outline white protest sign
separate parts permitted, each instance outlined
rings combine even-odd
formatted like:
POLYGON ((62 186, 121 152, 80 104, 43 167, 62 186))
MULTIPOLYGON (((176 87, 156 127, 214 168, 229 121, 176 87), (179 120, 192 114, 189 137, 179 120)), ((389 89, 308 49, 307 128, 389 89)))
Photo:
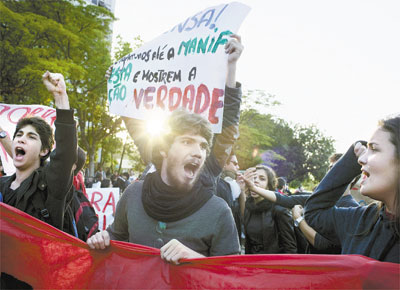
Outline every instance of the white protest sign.
POLYGON ((119 193, 120 189, 118 188, 86 188, 86 191, 88 199, 91 203, 94 208, 97 215, 99 219, 99 227, 98 225, 99 230, 104 230, 113 223, 116 207, 119 200, 119 193))
POLYGON ((224 45, 228 42, 230 34, 237 33, 240 25, 250 10, 249 6, 236 2, 208 8, 188 18, 160 36, 119 60, 114 66, 108 82, 108 97, 110 112, 119 115, 145 120, 156 110, 170 112, 182 107, 188 110, 202 115, 209 120, 215 133, 220 133, 222 126, 222 120, 224 101, 225 82, 228 56, 225 52, 224 45))
MULTIPOLYGON (((3 130, 7 132, 11 139, 15 131, 16 125, 21 118, 28 116, 37 116, 42 117, 45 121, 51 125, 54 131, 54 123, 56 119, 56 109, 50 107, 38 105, 11 105, 0 103, 0 123, 3 130)), ((0 143, 0 155, 4 170, 7 175, 11 175, 15 172, 15 168, 13 164, 12 156, 9 156, 6 152, 3 146, 0 143)))

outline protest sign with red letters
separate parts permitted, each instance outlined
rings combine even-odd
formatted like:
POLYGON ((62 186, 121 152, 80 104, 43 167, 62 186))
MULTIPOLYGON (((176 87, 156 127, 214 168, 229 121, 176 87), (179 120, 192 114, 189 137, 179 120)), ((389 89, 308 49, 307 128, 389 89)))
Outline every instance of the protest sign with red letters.
POLYGON ((152 41, 140 47, 114 64, 111 75, 108 81, 108 100, 111 113, 143 120, 147 120, 163 113, 167 114, 179 108, 184 108, 192 112, 200 114, 209 120, 215 133, 221 132, 224 101, 225 81, 227 70, 227 55, 224 48, 232 33, 237 33, 240 25, 250 10, 248 6, 237 2, 233 2, 208 8, 186 19, 152 41))
POLYGON ((118 188, 86 188, 86 191, 88 199, 91 203, 99 219, 99 230, 104 230, 113 223, 117 202, 118 204, 119 198, 119 193, 120 189, 118 188))

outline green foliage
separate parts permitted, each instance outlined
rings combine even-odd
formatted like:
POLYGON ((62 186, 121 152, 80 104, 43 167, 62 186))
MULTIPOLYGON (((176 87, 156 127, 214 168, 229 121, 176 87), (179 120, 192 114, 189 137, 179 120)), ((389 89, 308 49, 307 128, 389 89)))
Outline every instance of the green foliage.
POLYGON ((268 108, 280 105, 280 102, 275 99, 277 98, 273 95, 269 94, 262 90, 247 90, 247 91, 243 93, 242 100, 241 109, 244 111, 254 110, 261 113, 267 113, 268 108))
POLYGON ((309 173, 317 180, 321 180, 326 173, 328 169, 329 163, 329 156, 334 152, 333 139, 329 137, 325 137, 319 129, 314 125, 308 127, 300 126, 296 126, 296 136, 300 143, 303 147, 305 158, 304 167, 305 171, 309 173))
MULTIPOLYGON (((141 159, 140 154, 137 148, 130 137, 129 139, 121 140, 119 137, 117 142, 120 143, 116 149, 114 146, 114 150, 122 154, 123 147, 125 146, 125 150, 123 158, 126 159, 132 160, 134 165, 132 169, 137 172, 143 172, 146 166, 141 159)), ((132 44, 128 42, 122 40, 122 38, 119 34, 116 39, 118 39, 117 46, 114 53, 114 61, 116 61, 138 48, 143 44, 143 40, 138 36, 134 38, 132 44)), ((128 137, 128 133, 123 125, 122 132, 123 130, 128 137)), ((112 158, 110 158, 111 167, 115 166, 114 165, 112 158)), ((101 161, 107 163, 108 163, 108 159, 106 159, 101 161)), ((104 145, 103 150, 109 147, 109 146, 104 145)), ((119 166, 119 161, 117 162, 118 166, 119 166)), ((111 136, 107 137, 111 139, 111 136)), ((109 148, 112 150, 112 147, 109 148)), ((106 149, 106 153, 108 150, 106 149)))
MULTIPOLYGON (((326 137, 314 126, 307 127, 295 126, 289 125, 286 121, 277 118, 269 114, 264 114, 253 108, 242 110, 239 128, 240 132, 240 137, 235 147, 235 149, 241 169, 246 169, 257 164, 262 163, 272 167, 276 171, 277 175, 286 177, 291 184, 297 186, 304 183, 312 189, 325 174, 328 166, 328 157, 333 151, 333 142, 332 138, 326 137)), ((260 107, 264 110, 277 103, 266 102, 260 107)), ((250 99, 255 97, 251 95, 250 99)))
POLYGON ((134 161, 134 165, 132 169, 136 172, 143 172, 145 169, 146 165, 141 159, 140 154, 136 146, 133 141, 129 141, 129 143, 127 143, 127 148, 126 146, 127 151, 126 153, 129 159, 134 161))
POLYGON ((85 5, 83 1, 47 1, 43 0, 29 1, 20 1, 4 0, 0 3, 1 21, 0 33, 1 41, 0 84, 2 100, 7 103, 15 103, 52 105, 52 100, 42 84, 41 77, 46 70, 62 73, 65 77, 71 106, 76 110, 79 126, 79 143, 88 153, 91 170, 93 175, 95 153, 105 137, 117 133, 122 121, 109 115, 107 109, 107 92, 104 74, 111 63, 110 51, 110 32, 109 25, 114 18, 108 10, 94 5, 85 5))
POLYGON ((114 62, 118 60, 132 52, 134 50, 138 48, 143 44, 143 40, 138 36, 134 37, 132 45, 128 42, 124 41, 120 35, 119 34, 116 38, 118 39, 117 45, 117 49, 114 54, 114 62))
POLYGON ((255 109, 250 109, 241 112, 241 117, 239 127, 240 137, 234 147, 241 168, 247 168, 258 164, 262 161, 258 153, 258 152, 266 150, 271 144, 271 139, 267 133, 268 129, 272 123, 269 115, 265 115, 259 114, 255 109))

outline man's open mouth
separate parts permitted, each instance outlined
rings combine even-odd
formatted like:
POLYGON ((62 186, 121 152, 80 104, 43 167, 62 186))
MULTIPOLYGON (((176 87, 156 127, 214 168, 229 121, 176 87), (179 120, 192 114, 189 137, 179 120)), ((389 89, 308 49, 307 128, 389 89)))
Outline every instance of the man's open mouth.
POLYGON ((196 174, 199 169, 200 165, 200 164, 195 162, 191 162, 184 165, 184 169, 185 171, 188 175, 188 177, 193 178, 196 174))
POLYGON ((15 156, 20 157, 20 156, 24 156, 25 155, 25 151, 24 149, 20 147, 16 147, 15 150, 15 156))

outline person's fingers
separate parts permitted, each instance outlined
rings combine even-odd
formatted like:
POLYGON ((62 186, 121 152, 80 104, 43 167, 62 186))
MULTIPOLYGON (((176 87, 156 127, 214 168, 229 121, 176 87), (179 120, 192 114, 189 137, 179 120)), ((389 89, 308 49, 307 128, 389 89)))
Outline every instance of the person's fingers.
POLYGON ((176 246, 175 239, 171 240, 165 245, 160 249, 161 257, 164 258, 169 257, 174 250, 176 246))
POLYGON ((101 249, 101 237, 100 239, 99 234, 96 234, 93 238, 93 243, 95 247, 96 250, 101 249))
POLYGON ((44 79, 48 78, 49 74, 49 71, 47 71, 42 75, 42 79, 44 79))
POLYGON ((354 147, 354 152, 357 157, 360 157, 367 149, 366 147, 359 142, 357 142, 354 147))
POLYGON ((105 242, 103 234, 104 236, 104 231, 97 233, 90 239, 92 239, 92 243, 95 249, 99 250, 100 249, 105 249, 105 242))
POLYGON ((173 263, 173 264, 177 265, 179 264, 179 260, 183 257, 181 257, 181 253, 179 252, 175 252, 177 253, 172 253, 170 256, 168 261, 173 263))
POLYGON ((226 44, 225 48, 225 52, 229 54, 230 53, 234 52, 235 51, 239 48, 239 43, 236 41, 231 40, 226 44))
POLYGON ((62 74, 58 73, 49 73, 49 79, 56 87, 62 78, 63 78, 62 74))
POLYGON ((103 241, 104 239, 104 244, 105 246, 109 246, 110 244, 110 237, 107 231, 103 231, 102 233, 103 241))
POLYGON ((240 44, 241 42, 241 36, 237 34, 231 34, 230 36, 231 38, 235 38, 240 44))
POLYGON ((93 241, 93 237, 92 237, 88 239, 87 242, 88 246, 92 249, 96 249, 95 248, 93 241))

